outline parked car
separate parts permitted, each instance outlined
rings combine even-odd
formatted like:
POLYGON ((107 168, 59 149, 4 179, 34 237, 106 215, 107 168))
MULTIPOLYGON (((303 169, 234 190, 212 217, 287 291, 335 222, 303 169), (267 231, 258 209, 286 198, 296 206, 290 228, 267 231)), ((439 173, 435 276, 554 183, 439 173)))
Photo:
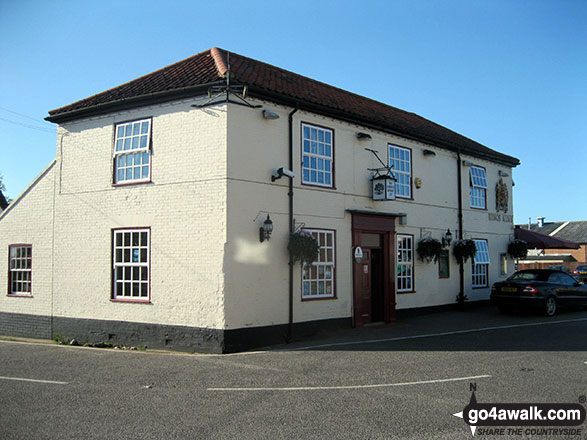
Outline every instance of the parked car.
POLYGON ((508 311, 514 307, 523 308, 532 308, 540 310, 547 316, 554 316, 559 307, 587 307, 587 285, 579 282, 570 275, 558 270, 540 269, 530 269, 516 272, 505 281, 496 283, 492 286, 491 295, 491 301, 498 306, 501 311, 508 311))
POLYGON ((551 265, 547 267, 549 268, 547 269, 555 270, 559 270, 565 272, 567 272, 567 268, 563 265, 551 265))
POLYGON ((583 281, 587 281, 587 265, 579 265, 573 272, 573 274, 578 280, 583 281))

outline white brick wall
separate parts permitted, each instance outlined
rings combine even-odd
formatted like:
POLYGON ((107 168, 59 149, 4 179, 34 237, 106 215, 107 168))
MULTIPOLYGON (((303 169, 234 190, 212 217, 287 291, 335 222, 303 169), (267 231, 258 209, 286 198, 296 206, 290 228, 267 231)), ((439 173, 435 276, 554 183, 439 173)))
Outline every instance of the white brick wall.
MULTIPOLYGON (((1 311, 35 314, 49 314, 50 289, 45 278, 50 277, 50 228, 53 180, 56 176, 54 297, 52 311, 55 316, 156 323, 213 328, 224 328, 223 303, 223 255, 226 238, 226 111, 223 105, 202 110, 190 107, 194 99, 64 124, 58 128, 57 165, 0 223, 2 248, 15 241, 33 242, 35 302, 0 296, 1 311), (125 227, 151 227, 151 302, 147 304, 111 302, 112 257, 111 230, 125 227), (114 187, 112 183, 113 169, 112 159, 114 123, 144 118, 153 117, 152 183, 114 187)), ((6 258, 1 258, 0 277, 6 277, 6 258)))
POLYGON ((51 309, 52 261, 53 199, 55 179, 57 172, 57 167, 54 162, 33 182, 25 192, 25 196, 17 198, 0 217, 0 311, 9 311, 15 313, 43 315, 49 315, 51 309), (8 249, 11 244, 32 244, 32 297, 7 297, 8 281, 8 249))

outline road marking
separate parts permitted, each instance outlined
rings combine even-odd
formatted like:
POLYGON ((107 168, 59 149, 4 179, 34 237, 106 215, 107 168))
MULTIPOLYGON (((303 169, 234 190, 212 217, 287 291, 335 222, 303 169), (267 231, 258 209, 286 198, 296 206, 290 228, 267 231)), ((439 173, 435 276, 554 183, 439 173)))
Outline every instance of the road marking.
POLYGON ((476 376, 453 378, 419 381, 398 383, 378 384, 356 385, 326 386, 283 387, 255 387, 257 388, 243 387, 215 388, 208 388, 207 391, 302 391, 325 390, 365 389, 416 385, 463 381, 477 379, 488 378, 493 377, 490 375, 481 375, 476 376))
POLYGON ((69 382, 54 381, 48 380, 32 379, 24 378, 10 377, 0 376, 0 380, 6 380, 21 381, 26 382, 43 383, 54 384, 67 385, 68 383, 69 382))

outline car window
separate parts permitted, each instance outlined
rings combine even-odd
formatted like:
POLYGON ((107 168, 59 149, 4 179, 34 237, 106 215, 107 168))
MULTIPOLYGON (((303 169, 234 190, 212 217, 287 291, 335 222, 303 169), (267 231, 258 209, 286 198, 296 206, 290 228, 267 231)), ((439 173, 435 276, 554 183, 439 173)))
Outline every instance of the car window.
POLYGON ((508 280, 513 281, 548 281, 548 272, 521 271, 523 272, 517 272, 512 275, 508 280))
POLYGON ((572 277, 569 275, 562 273, 560 275, 563 283, 569 285, 575 285, 577 281, 572 277))
POLYGON ((549 278, 549 282, 557 284, 571 285, 575 285, 575 280, 571 277, 563 273, 552 273, 549 278))

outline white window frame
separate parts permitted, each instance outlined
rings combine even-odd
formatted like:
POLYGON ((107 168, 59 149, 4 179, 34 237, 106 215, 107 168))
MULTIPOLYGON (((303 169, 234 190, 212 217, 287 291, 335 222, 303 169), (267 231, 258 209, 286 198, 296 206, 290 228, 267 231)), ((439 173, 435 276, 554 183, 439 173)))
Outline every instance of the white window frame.
POLYGON ((113 277, 112 300, 117 301, 146 302, 150 301, 150 228, 135 228, 133 229, 113 229, 113 253, 112 257, 113 267, 113 277))
POLYGON ((336 298, 335 280, 336 262, 336 231, 327 229, 304 229, 304 231, 312 234, 317 240, 320 246, 320 250, 318 259, 310 265, 305 265, 302 269, 302 300, 306 300, 336 298))
POLYGON ((470 204, 471 208, 487 210, 486 196, 487 190, 487 180, 485 168, 477 166, 471 166, 469 174, 470 176, 470 204))
POLYGON ((115 125, 114 147, 113 152, 114 184, 120 185, 124 184, 149 182, 151 178, 151 118, 120 123, 115 125))
POLYGON ((396 234, 396 292, 401 293, 414 292, 414 239, 413 235, 403 234, 396 234))
POLYGON ((395 183, 395 194, 396 198, 401 198, 412 199, 412 153, 411 149, 392 144, 388 144, 388 163, 391 169, 392 175, 397 179, 395 183))
POLYGON ((8 295, 15 296, 32 296, 32 245, 26 244, 9 245, 9 254, 8 295))
POLYGON ((302 184, 313 185, 330 188, 334 188, 334 130, 306 123, 302 123, 301 143, 302 161, 301 165, 302 173, 302 184))
POLYGON ((472 262, 472 288, 483 288, 489 286, 489 271, 490 259, 488 245, 488 240, 484 239, 474 239, 477 251, 472 262))

